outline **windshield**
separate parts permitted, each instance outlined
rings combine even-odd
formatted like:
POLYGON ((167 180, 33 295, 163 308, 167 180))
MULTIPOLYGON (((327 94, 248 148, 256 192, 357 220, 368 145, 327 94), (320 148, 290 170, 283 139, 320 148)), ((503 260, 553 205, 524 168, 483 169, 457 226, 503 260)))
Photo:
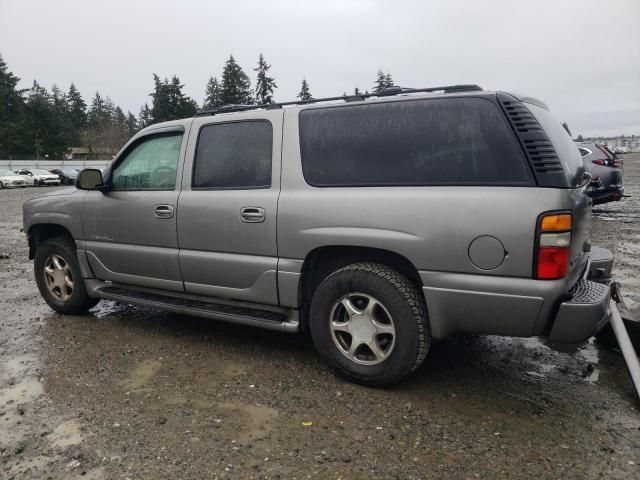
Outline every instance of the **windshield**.
POLYGON ((51 172, 48 171, 43 169, 33 169, 35 170, 30 170, 34 173, 40 175, 51 175, 51 172))
POLYGON ((65 169, 61 171, 64 172, 62 173, 69 175, 77 175, 78 171, 77 169, 65 169))
POLYGON ((18 176, 17 174, 11 171, 6 170, 2 170, 1 172, 0 170, 0 176, 18 176))

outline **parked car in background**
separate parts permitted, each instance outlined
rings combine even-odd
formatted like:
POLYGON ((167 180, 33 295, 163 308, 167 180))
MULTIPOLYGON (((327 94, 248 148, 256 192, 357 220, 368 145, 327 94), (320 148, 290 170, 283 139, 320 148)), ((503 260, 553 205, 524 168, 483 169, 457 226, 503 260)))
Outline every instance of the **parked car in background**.
POLYGON ((65 185, 71 185, 75 184, 76 179, 79 172, 79 170, 74 168, 66 168, 62 169, 52 169, 51 172, 57 175, 61 183, 65 185))
POLYGON ((101 298, 283 331, 308 331, 319 353, 340 372, 356 382, 376 386, 392 384, 422 364, 433 338, 441 339, 457 333, 491 334, 528 337, 545 336, 557 342, 582 342, 609 322, 612 252, 590 245, 591 200, 587 194, 591 178, 573 141, 540 100, 501 92, 487 92, 476 86, 453 86, 418 90, 394 88, 383 93, 300 102, 295 105, 233 106, 147 127, 133 137, 103 175, 98 169, 84 169, 78 176, 76 192, 58 192, 23 203, 24 225, 39 291, 53 310, 72 315, 91 309, 101 298))
POLYGON ((0 188, 6 188, 23 187, 23 188, 27 186, 27 180, 22 176, 14 172, 7 170, 0 170, 0 188))
POLYGON ((28 183, 34 186, 41 186, 60 185, 60 180, 57 175, 53 174, 49 171, 42 169, 23 169, 16 172, 27 179, 28 183))
POLYGON ((606 144, 595 144, 602 149, 609 155, 614 159, 618 159, 618 155, 615 150, 616 150, 615 147, 610 146, 606 144))
POLYGON ((622 198, 624 191, 622 162, 616 159, 612 153, 604 146, 593 143, 580 143, 578 148, 582 156, 586 170, 591 174, 593 178, 591 183, 593 200, 594 205, 614 201, 618 201, 622 198))

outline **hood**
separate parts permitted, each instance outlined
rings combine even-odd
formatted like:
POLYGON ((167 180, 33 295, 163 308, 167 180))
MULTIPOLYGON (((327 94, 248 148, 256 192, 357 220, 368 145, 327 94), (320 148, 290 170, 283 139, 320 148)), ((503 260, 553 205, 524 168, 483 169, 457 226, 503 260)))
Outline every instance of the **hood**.
POLYGON ((24 176, 18 175, 8 175, 6 176, 0 175, 0 180, 4 181, 8 181, 21 180, 25 181, 27 180, 24 176))

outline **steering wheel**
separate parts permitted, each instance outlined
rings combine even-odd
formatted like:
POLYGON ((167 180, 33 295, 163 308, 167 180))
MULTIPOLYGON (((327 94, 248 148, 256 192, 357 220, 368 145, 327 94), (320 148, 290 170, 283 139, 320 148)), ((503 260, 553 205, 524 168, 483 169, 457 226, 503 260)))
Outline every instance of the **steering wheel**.
POLYGON ((174 185, 176 172, 176 169, 170 166, 160 166, 155 168, 151 174, 151 184, 156 187, 165 187, 174 185))

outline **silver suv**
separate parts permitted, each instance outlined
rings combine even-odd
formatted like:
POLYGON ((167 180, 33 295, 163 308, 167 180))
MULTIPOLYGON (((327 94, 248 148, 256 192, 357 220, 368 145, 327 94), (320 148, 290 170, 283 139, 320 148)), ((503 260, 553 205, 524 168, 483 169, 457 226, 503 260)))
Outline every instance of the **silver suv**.
POLYGON ((234 106, 144 128, 127 143, 104 174, 92 169, 82 171, 75 187, 24 203, 24 221, 40 293, 55 311, 70 314, 82 313, 104 299, 289 332, 308 331, 319 353, 340 372, 356 382, 378 386, 394 383, 421 365, 433 340, 465 332, 514 336, 542 336, 560 342, 582 342, 608 322, 612 258, 608 251, 591 247, 589 239, 591 200, 585 193, 590 180, 576 146, 541 101, 513 94, 490 92, 473 85, 419 89, 390 89, 377 94, 258 106, 234 106))

